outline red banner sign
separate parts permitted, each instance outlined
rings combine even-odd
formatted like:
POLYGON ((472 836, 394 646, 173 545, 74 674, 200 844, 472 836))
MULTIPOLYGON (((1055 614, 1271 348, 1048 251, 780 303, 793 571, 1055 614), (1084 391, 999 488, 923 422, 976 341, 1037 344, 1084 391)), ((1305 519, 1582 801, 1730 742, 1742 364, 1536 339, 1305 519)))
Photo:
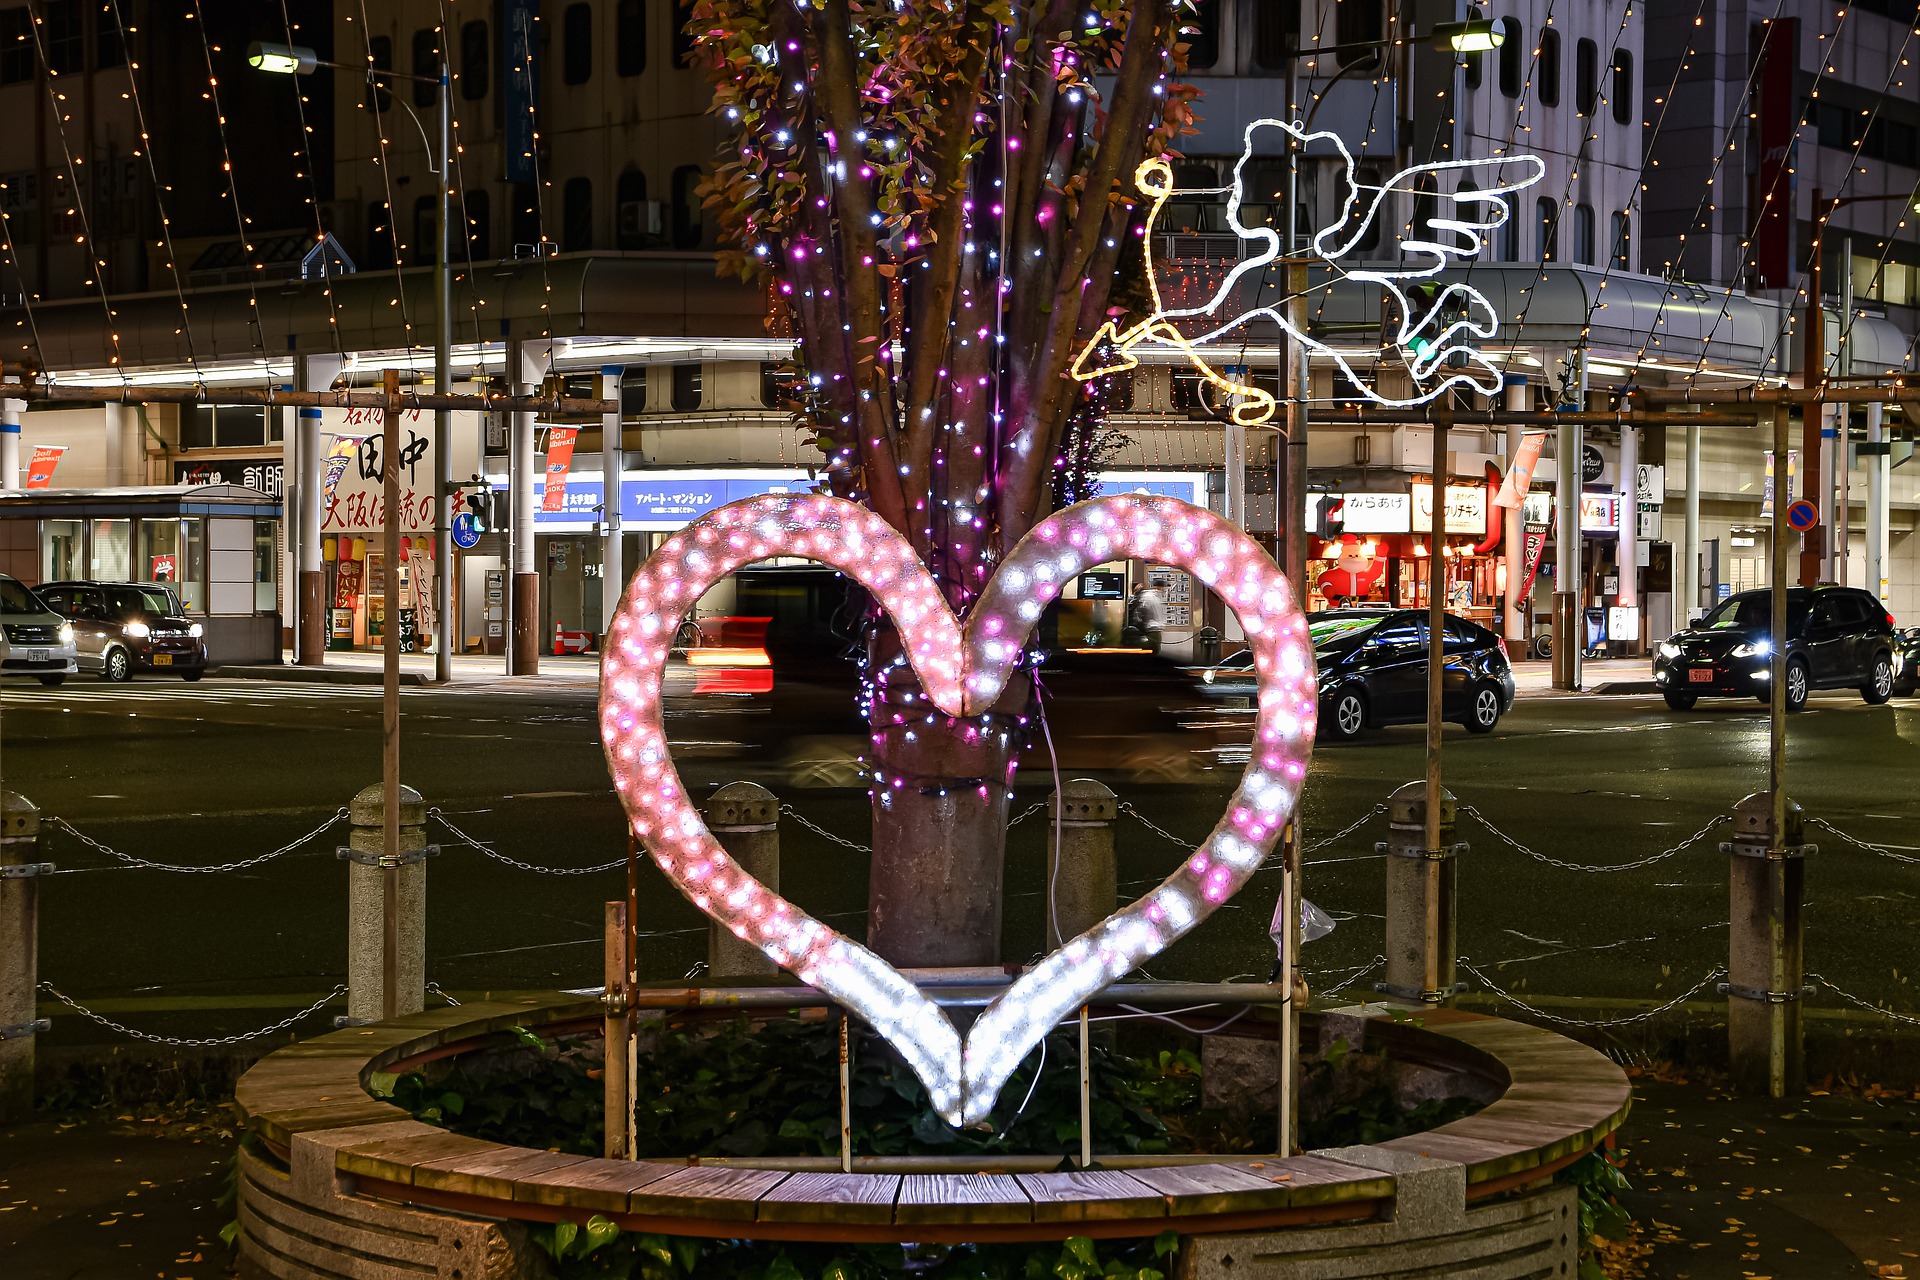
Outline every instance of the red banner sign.
POLYGON ((546 457, 546 475, 542 507, 544 512, 558 512, 564 509, 567 476, 570 470, 578 428, 552 427, 546 457))
MULTIPOLYGON (((1750 47, 1757 51, 1755 107, 1759 156, 1752 206, 1757 212, 1752 234, 1754 271, 1759 288, 1783 288, 1792 286, 1791 233, 1795 215, 1791 175, 1799 98, 1795 88, 1797 60, 1797 19, 1788 18, 1759 23, 1751 30, 1750 47)), ((1705 264, 1694 264, 1696 276, 1704 272, 1705 264)))
POLYGON ((67 446, 37 446, 30 461, 24 487, 28 489, 44 489, 50 487, 52 476, 67 446))
POLYGON ((1526 562, 1525 577, 1517 597, 1524 602, 1529 597, 1543 554, 1548 535, 1548 528, 1541 526, 1528 526, 1524 539, 1524 554, 1526 562))

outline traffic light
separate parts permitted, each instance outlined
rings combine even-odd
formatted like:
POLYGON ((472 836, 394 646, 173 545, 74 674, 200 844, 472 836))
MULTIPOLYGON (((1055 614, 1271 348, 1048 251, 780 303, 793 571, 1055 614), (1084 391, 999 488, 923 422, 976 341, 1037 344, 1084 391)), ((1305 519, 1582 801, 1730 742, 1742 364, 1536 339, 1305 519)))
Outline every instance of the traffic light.
POLYGON ((464 499, 468 512, 471 516, 477 533, 486 534, 495 530, 492 514, 493 497, 490 483, 478 476, 474 476, 465 492, 464 499))
MULTIPOLYGON (((1406 292, 1409 314, 1406 320, 1412 331, 1408 344, 1417 364, 1426 365, 1438 354, 1441 337, 1467 319, 1466 299, 1460 291, 1440 282, 1428 281, 1410 287, 1406 292)), ((1464 363, 1464 353, 1456 353, 1455 365, 1464 363)))

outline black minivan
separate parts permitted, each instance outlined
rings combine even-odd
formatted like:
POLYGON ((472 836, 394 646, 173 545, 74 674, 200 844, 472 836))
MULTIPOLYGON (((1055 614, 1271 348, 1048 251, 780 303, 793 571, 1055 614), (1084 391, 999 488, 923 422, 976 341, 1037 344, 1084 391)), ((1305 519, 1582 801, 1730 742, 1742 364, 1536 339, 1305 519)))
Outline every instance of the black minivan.
POLYGON ((187 616, 170 583, 63 581, 43 585, 36 590, 51 608, 71 621, 75 636, 79 668, 98 672, 106 681, 127 681, 136 670, 179 676, 188 681, 198 681, 208 668, 208 653, 201 623, 187 616))
MULTIPOLYGON (((1790 588, 1787 594, 1785 704, 1788 711, 1801 711, 1812 689, 1856 688, 1868 703, 1885 703, 1895 691, 1894 620, 1876 597, 1855 587, 1790 588)), ((1764 703, 1771 701, 1771 589, 1733 594, 1687 630, 1675 634, 1657 648, 1653 676, 1670 708, 1690 710, 1699 698, 1751 696, 1764 703)))

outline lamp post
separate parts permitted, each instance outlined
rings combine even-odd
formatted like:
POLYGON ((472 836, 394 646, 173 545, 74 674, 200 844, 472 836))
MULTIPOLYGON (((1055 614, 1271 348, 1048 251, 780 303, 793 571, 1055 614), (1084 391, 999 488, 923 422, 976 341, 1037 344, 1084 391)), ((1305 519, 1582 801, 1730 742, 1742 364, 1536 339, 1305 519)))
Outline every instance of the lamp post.
MULTIPOLYGON (((451 129, 450 64, 443 49, 439 75, 426 76, 369 67, 363 69, 369 82, 378 78, 437 85, 438 165, 433 169, 434 148, 428 143, 428 163, 439 179, 439 213, 435 234, 434 258, 436 313, 434 348, 434 389, 441 395, 451 394, 450 357, 452 327, 449 247, 453 216, 450 133, 451 129)), ((453 490, 450 411, 443 408, 434 410, 434 513, 433 546, 436 621, 435 680, 444 684, 451 679, 451 650, 457 629, 452 618, 452 557, 449 504, 453 490)), ((254 41, 249 47, 248 62, 259 71, 280 74, 309 75, 319 68, 362 70, 345 64, 321 60, 312 48, 254 41)), ((400 103, 419 127, 419 119, 404 102, 400 103)), ((420 125, 423 143, 427 143, 425 127, 420 125)), ((317 501, 320 495, 308 495, 306 501, 317 501)), ((398 211, 389 210, 390 220, 398 211)))
MULTIPOLYGON (((1920 200, 1915 192, 1828 198, 1816 187, 1812 193, 1812 219, 1808 266, 1808 298, 1803 345, 1802 387, 1807 390, 1823 389, 1827 381, 1824 341, 1823 239, 1827 223, 1835 210, 1855 204, 1895 201, 1907 201, 1920 213, 1920 200)), ((1802 497, 1815 502, 1826 516, 1820 540, 1803 537, 1799 578, 1800 586, 1811 587, 1819 582, 1834 550, 1831 545, 1831 493, 1821 494, 1823 427, 1827 410, 1824 403, 1809 403, 1803 408, 1802 497)), ((1836 468, 1845 466, 1844 435, 1836 437, 1836 468)), ((1776 475, 1784 476, 1784 461, 1775 459, 1776 475)), ((1851 262, 1842 265, 1851 276, 1851 262)))

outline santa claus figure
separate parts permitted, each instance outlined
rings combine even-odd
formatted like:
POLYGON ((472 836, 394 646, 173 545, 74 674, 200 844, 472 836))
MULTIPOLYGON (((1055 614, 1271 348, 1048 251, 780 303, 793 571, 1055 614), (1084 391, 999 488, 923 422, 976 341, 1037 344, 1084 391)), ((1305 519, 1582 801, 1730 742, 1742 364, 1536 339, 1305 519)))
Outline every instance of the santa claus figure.
POLYGON ((1377 554, 1377 549, 1373 541, 1351 534, 1345 534, 1327 549, 1334 554, 1324 557, 1332 561, 1318 579, 1318 589, 1331 605, 1338 605, 1346 601, 1367 599, 1378 585, 1385 568, 1385 558, 1377 554))

